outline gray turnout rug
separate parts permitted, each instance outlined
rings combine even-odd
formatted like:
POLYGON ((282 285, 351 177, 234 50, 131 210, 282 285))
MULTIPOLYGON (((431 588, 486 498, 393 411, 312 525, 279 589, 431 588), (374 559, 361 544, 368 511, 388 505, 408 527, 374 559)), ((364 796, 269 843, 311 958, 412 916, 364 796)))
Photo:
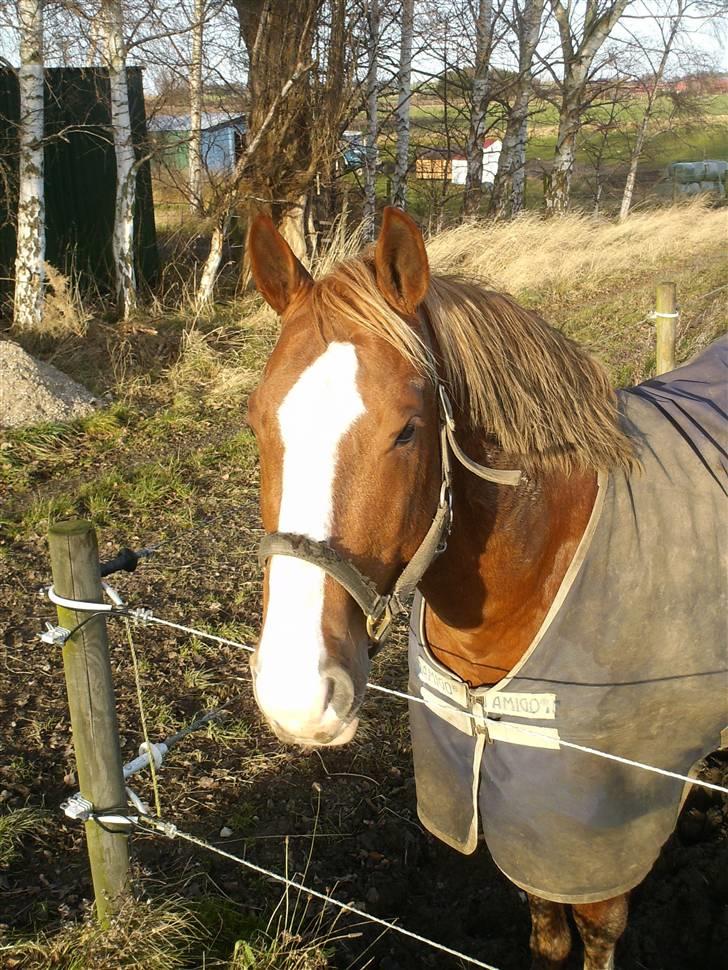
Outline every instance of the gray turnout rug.
POLYGON ((425 644, 422 598, 415 600, 410 633, 410 689, 427 703, 409 703, 419 816, 426 828, 465 854, 476 849, 480 813, 484 838, 495 861, 509 879, 529 892, 559 902, 587 902, 608 898, 633 888, 645 877, 675 825, 686 787, 680 781, 560 746, 560 738, 683 774, 689 773, 699 758, 721 746, 721 732, 728 723, 727 457, 728 336, 686 366, 617 395, 625 428, 635 441, 641 469, 602 475, 592 517, 557 597, 536 638, 518 665, 496 687, 471 690, 435 660, 425 644))

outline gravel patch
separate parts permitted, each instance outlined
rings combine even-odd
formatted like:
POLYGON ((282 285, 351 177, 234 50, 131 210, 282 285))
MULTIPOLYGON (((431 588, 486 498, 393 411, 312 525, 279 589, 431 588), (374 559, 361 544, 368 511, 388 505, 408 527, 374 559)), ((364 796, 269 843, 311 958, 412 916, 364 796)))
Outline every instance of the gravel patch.
POLYGON ((34 359, 18 345, 9 341, 0 341, 0 428, 9 428, 49 421, 64 421, 89 414, 100 402, 85 388, 51 365, 34 359))

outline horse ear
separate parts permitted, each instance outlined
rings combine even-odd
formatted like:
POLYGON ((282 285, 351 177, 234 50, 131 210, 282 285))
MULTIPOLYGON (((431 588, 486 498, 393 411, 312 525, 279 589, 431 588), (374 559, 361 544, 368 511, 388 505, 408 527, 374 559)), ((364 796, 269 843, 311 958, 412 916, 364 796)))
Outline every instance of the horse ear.
POLYGON ((426 295, 430 280, 429 265, 421 231, 413 220, 399 208, 385 207, 383 214, 382 225, 375 249, 375 265, 377 285, 387 301, 395 309, 412 315, 426 295))
POLYGON ((297 295, 312 285, 313 279, 294 254, 267 214, 260 213, 255 218, 251 226, 248 239, 248 251, 253 279, 258 290, 270 306, 280 315, 284 313, 297 295))

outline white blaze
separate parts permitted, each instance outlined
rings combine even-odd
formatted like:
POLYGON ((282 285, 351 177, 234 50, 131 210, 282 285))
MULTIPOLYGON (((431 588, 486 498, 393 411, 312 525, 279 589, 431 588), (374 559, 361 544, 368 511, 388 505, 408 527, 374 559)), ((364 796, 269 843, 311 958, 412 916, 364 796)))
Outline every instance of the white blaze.
MULTIPOLYGON (((282 488, 278 531, 305 535, 314 540, 323 541, 330 539, 333 516, 333 490, 340 443, 365 408, 356 383, 358 360, 353 344, 335 342, 302 373, 279 407, 278 418, 283 447, 282 488)), ((322 719, 327 683, 319 668, 326 655, 322 626, 325 574, 313 564, 288 557, 273 556, 269 564, 267 613, 257 656, 256 695, 263 710, 291 733, 307 734, 307 729, 319 728, 338 719, 331 708, 322 719)))

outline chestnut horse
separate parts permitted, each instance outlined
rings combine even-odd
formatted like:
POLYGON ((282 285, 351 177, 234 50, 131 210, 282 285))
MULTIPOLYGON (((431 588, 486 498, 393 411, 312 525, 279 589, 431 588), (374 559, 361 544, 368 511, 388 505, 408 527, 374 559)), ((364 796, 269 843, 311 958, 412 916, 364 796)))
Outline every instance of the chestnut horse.
MULTIPOLYGON (((260 451, 262 521, 267 534, 260 555, 265 567, 263 630, 252 663, 257 703, 280 740, 307 746, 344 744, 355 736, 372 653, 416 586, 424 599, 423 629, 435 667, 472 689, 498 684, 522 660, 543 624, 588 528, 604 470, 631 471, 634 450, 618 419, 614 395, 601 368, 576 345, 510 299, 461 280, 430 275, 423 239, 414 222, 399 210, 387 208, 375 249, 341 265, 315 284, 266 216, 259 216, 251 228, 248 250, 257 289, 281 318, 281 333, 247 411, 260 451)), ((572 903, 588 970, 612 968, 615 945, 627 924, 627 891, 607 898, 572 903)), ((558 968, 566 961, 572 945, 564 903, 529 892, 533 967, 558 968)))

